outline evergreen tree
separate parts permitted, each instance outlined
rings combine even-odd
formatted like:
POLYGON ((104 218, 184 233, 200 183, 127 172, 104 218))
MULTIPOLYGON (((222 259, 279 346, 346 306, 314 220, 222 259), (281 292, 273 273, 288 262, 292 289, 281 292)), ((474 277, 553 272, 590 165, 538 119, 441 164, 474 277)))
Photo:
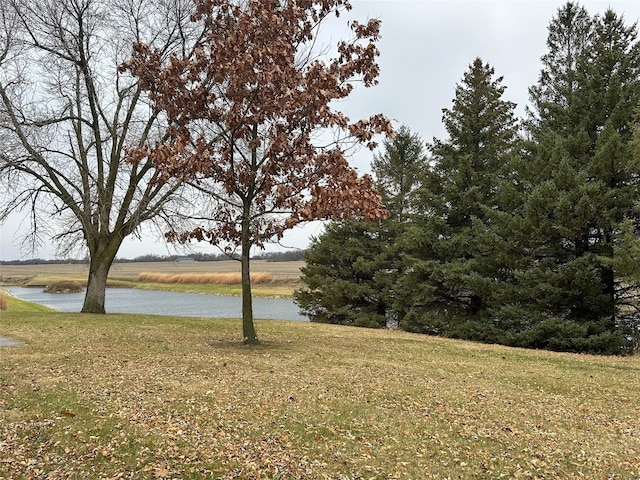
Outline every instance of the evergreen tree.
MULTIPOLYGON (((457 87, 452 107, 442 111, 448 137, 428 144, 429 157, 411 177, 420 181, 404 185, 401 176, 379 182, 386 204, 394 208, 396 222, 367 225, 360 223, 334 225, 311 249, 316 255, 308 264, 309 297, 316 312, 365 312, 355 298, 383 299, 385 319, 398 318, 401 327, 411 331, 553 350, 613 354, 627 353, 640 346, 640 310, 638 300, 640 277, 640 46, 636 25, 626 26, 623 18, 610 10, 593 18, 580 6, 570 2, 560 8, 550 23, 547 46, 538 83, 530 88, 531 102, 523 139, 518 136, 518 124, 513 114, 515 105, 502 99, 505 88, 490 66, 476 58, 457 87), (336 278, 348 280, 330 291, 331 274, 348 265, 336 278), (365 283, 368 290, 352 288, 365 283), (318 292, 328 292, 321 301, 318 292), (394 248, 381 249, 386 242, 394 248), (315 274, 321 265, 326 271, 315 274)), ((374 160, 375 172, 397 171, 394 150, 387 144, 387 152, 374 160)), ((380 306, 369 300, 369 312, 380 306)), ((347 320, 342 323, 362 324, 362 320, 347 320)))
POLYGON ((548 53, 543 58, 543 66, 538 85, 531 88, 532 111, 529 123, 530 149, 528 167, 519 171, 528 187, 522 218, 524 238, 529 239, 523 250, 529 256, 528 266, 519 272, 512 296, 515 301, 495 313, 499 321, 513 322, 518 317, 519 331, 511 336, 510 344, 560 350, 616 353, 626 342, 616 320, 621 283, 615 272, 616 256, 622 245, 623 222, 633 214, 638 198, 638 163, 631 153, 631 122, 634 108, 640 103, 640 57, 635 26, 626 27, 622 19, 610 10, 600 17, 590 18, 583 8, 569 2, 559 10, 549 27, 548 53))
POLYGON ((385 221, 377 223, 352 219, 329 224, 323 234, 313 240, 305 255, 306 265, 301 269, 302 274, 301 278, 307 288, 294 291, 294 300, 312 322, 316 322, 378 328, 387 326, 390 303, 386 277, 393 262, 389 255, 395 240, 384 227, 385 221))
POLYGON ((548 27, 547 47, 549 51, 541 58, 542 68, 537 85, 532 86, 529 91, 532 104, 530 111, 529 127, 534 130, 543 120, 548 126, 566 134, 573 134, 573 121, 582 113, 576 109, 575 94, 578 88, 578 80, 581 60, 584 56, 592 34, 593 21, 584 7, 570 2, 560 8, 548 27))
POLYGON ((375 154, 372 164, 372 169, 377 181, 377 185, 382 194, 384 204, 390 214, 392 220, 402 223, 406 222, 412 210, 411 202, 421 173, 427 161, 424 149, 424 142, 417 133, 412 133, 407 126, 401 126, 395 134, 393 139, 386 139, 383 144, 384 148, 382 153, 375 154))
POLYGON ((457 88, 452 108, 443 110, 443 120, 449 139, 434 141, 430 146, 431 160, 417 196, 421 210, 415 215, 412 226, 402 239, 405 255, 405 273, 399 281, 396 308, 402 319, 400 323, 405 329, 427 333, 488 340, 496 336, 487 325, 479 326, 479 322, 486 317, 491 291, 491 284, 503 268, 505 245, 493 229, 499 222, 498 210, 503 202, 512 201, 505 185, 510 175, 510 159, 517 142, 517 121, 513 112, 516 105, 502 98, 505 90, 501 77, 494 79, 494 69, 479 58, 472 63, 457 88))
POLYGON ((414 192, 418 183, 418 172, 424 170, 426 163, 423 140, 403 125, 395 134, 394 138, 383 143, 384 150, 375 156, 372 166, 389 217, 383 221, 371 222, 354 219, 329 225, 325 233, 314 240, 305 254, 306 266, 302 268, 302 279, 306 284, 306 288, 294 292, 295 301, 312 321, 371 327, 382 327, 395 324, 396 318, 392 310, 394 294, 393 284, 397 275, 399 260, 397 239, 406 227, 407 217, 412 208, 414 192))

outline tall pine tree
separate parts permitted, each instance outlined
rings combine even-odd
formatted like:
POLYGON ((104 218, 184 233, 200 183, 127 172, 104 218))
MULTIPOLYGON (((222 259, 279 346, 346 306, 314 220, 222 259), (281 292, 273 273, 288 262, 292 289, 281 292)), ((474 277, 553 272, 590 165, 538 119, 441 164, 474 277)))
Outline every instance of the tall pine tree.
POLYGON ((295 301, 312 321, 370 327, 394 326, 397 320, 392 310, 394 294, 393 284, 398 272, 399 256, 397 239, 406 227, 408 216, 413 208, 415 191, 419 178, 418 173, 424 170, 426 162, 423 140, 406 126, 401 126, 392 139, 385 140, 382 151, 374 156, 372 167, 376 181, 389 215, 387 219, 376 222, 353 219, 328 225, 325 233, 314 239, 305 255, 306 265, 302 269, 302 278, 307 287, 294 292, 295 301))
POLYGON ((435 140, 430 146, 430 164, 418 193, 420 210, 414 217, 411 228, 404 236, 402 245, 405 256, 404 274, 397 285, 398 296, 396 306, 403 328, 426 333, 489 340, 496 334, 484 323, 490 304, 491 284, 500 271, 504 258, 500 256, 500 238, 491 230, 498 219, 496 212, 507 198, 500 187, 509 175, 511 157, 517 141, 517 121, 514 115, 515 104, 503 99, 505 88, 502 84, 502 77, 494 78, 494 69, 477 57, 458 85, 452 107, 443 111, 443 121, 449 137, 445 140, 435 140))
POLYGON ((412 133, 408 127, 403 125, 395 133, 394 138, 384 140, 382 152, 375 154, 372 164, 372 169, 385 205, 390 214, 390 218, 401 224, 407 221, 414 208, 412 204, 415 191, 419 183, 418 179, 426 164, 425 143, 417 133, 412 133))
POLYGON ((542 71, 537 85, 530 89, 532 105, 528 128, 530 141, 528 161, 519 172, 528 188, 522 217, 524 238, 529 240, 522 251, 529 256, 527 267, 518 273, 512 303, 496 314, 501 321, 515 317, 519 319, 519 331, 513 334, 510 342, 515 345, 559 350, 615 353, 627 344, 617 321, 618 306, 623 283, 616 276, 616 253, 623 244, 621 240, 625 218, 633 217, 637 196, 638 165, 630 150, 631 133, 630 122, 640 101, 640 57, 635 26, 626 27, 622 19, 609 9, 604 15, 591 18, 584 8, 568 2, 550 23, 548 41, 549 52, 543 57, 542 71))

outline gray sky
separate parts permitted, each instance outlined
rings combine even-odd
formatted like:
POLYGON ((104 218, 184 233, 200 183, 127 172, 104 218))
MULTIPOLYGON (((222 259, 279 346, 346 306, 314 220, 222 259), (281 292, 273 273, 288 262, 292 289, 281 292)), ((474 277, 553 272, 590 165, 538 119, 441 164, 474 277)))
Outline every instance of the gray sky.
MULTIPOLYGON (((506 87, 505 98, 518 104, 517 113, 521 117, 528 102, 528 88, 537 81, 540 69, 540 57, 546 53, 547 26, 559 8, 567 2, 561 0, 353 0, 354 12, 357 18, 369 16, 382 18, 382 39, 379 45, 381 73, 378 87, 356 91, 353 101, 354 116, 380 111, 419 134, 428 142, 434 137, 444 138, 446 133, 442 124, 442 109, 450 107, 455 88, 473 60, 478 57, 494 67, 496 76, 504 77, 503 83, 506 87)), ((618 14, 624 14, 627 26, 640 18, 640 0, 580 1, 590 14, 603 13, 609 6, 618 14)))
MULTIPOLYGON (((357 88, 350 99, 339 106, 352 120, 380 112, 397 121, 396 126, 404 124, 428 142, 434 137, 444 138, 446 133, 441 123, 442 109, 450 107, 455 87, 476 56, 494 67, 496 76, 504 76, 505 98, 518 104, 517 113, 521 117, 528 102, 528 88, 537 81, 540 68, 540 58, 546 51, 547 26, 559 8, 567 2, 560 0, 352 0, 353 11, 337 20, 332 37, 338 39, 348 18, 364 20, 373 17, 382 19, 382 39, 379 44, 381 73, 378 86, 369 89, 357 88)), ((628 26, 640 19, 640 0, 593 0, 580 2, 591 14, 602 13, 609 7, 619 14, 624 14, 628 26)), ((150 235, 142 239, 127 239, 117 256, 131 258, 149 253, 164 255, 172 253, 161 239, 150 235)), ((19 220, 15 217, 1 227, 0 260, 26 258, 14 238, 19 220)), ((304 228, 298 228, 286 235, 282 245, 303 248, 308 245, 309 236, 321 234, 322 226, 316 222, 304 228)), ((362 150, 353 157, 353 163, 362 172, 368 171, 372 156, 371 152, 362 150)), ((52 258, 54 248, 40 250, 36 256, 43 258, 52 258)), ((198 250, 217 254, 215 247, 204 246, 198 250)))

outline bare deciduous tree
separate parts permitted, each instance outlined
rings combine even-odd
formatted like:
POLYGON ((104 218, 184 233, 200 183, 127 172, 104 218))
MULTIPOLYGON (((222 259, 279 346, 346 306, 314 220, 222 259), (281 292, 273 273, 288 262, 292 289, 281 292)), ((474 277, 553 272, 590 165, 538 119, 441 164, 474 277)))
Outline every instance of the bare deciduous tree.
POLYGON ((162 230, 173 228, 183 197, 179 178, 157 183, 158 174, 150 161, 127 163, 127 150, 166 137, 166 117, 148 101, 137 79, 118 70, 118 66, 128 57, 135 42, 145 42, 153 46, 163 58, 173 54, 185 55, 198 36, 197 25, 188 20, 196 4, 193 0, 2 0, 0 10, 0 136, 4 144, 0 156, 0 181, 4 184, 5 194, 0 207, 0 222, 16 211, 30 215, 30 242, 53 239, 62 255, 81 249, 88 253, 90 263, 83 312, 103 313, 107 275, 124 237, 137 233, 144 222, 169 223, 162 230))

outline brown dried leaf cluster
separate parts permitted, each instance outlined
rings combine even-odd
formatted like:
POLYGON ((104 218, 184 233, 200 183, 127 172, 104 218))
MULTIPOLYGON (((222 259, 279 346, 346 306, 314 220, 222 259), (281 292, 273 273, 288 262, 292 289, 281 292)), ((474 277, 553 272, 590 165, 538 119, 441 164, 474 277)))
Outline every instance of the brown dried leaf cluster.
POLYGON ((390 121, 381 114, 353 122, 334 107, 336 101, 346 98, 357 81, 367 87, 375 84, 379 71, 377 63, 380 21, 372 19, 365 23, 351 22, 353 38, 338 43, 336 59, 314 58, 312 49, 318 26, 327 17, 351 7, 345 0, 270 2, 255 0, 235 3, 224 0, 201 1, 193 19, 206 27, 204 36, 188 55, 163 60, 162 53, 142 44, 135 44, 132 59, 121 67, 137 76, 158 110, 165 112, 170 122, 169 141, 129 150, 131 162, 150 158, 164 178, 175 177, 192 182, 212 197, 211 222, 189 232, 171 232, 168 239, 240 243, 242 222, 250 221, 252 243, 259 245, 270 239, 281 238, 284 231, 303 221, 318 219, 338 219, 355 215, 377 220, 387 214, 369 176, 360 177, 345 159, 345 148, 360 143, 375 149, 375 134, 392 134, 390 121), (318 132, 340 132, 339 136, 319 143, 318 132))

